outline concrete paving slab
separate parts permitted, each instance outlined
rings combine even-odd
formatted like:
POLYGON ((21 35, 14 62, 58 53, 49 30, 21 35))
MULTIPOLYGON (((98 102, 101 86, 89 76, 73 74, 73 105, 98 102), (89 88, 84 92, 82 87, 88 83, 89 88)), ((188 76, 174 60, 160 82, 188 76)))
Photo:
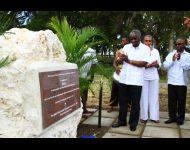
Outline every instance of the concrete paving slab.
POLYGON ((190 130, 187 130, 181 129, 181 134, 182 138, 190 138, 190 130))
POLYGON ((132 135, 123 134, 115 133, 111 133, 109 132, 105 134, 102 138, 140 138, 138 136, 132 135))
POLYGON ((190 113, 186 113, 185 116, 185 120, 190 121, 190 113))
POLYGON ((155 126, 146 126, 144 131, 142 135, 142 137, 146 137, 159 138, 179 138, 179 136, 178 129, 170 128, 161 127, 155 126))
POLYGON ((95 112, 99 109, 91 108, 87 108, 87 110, 95 112))
POLYGON ((168 119, 169 118, 168 113, 169 112, 160 112, 160 118, 163 118, 168 119))
MULTIPOLYGON (((130 113, 128 113, 126 118, 127 120, 127 124, 129 121, 129 119, 130 113)), ((116 118, 115 123, 118 122, 118 117, 115 118, 115 120, 116 118)), ((139 122, 140 124, 140 121, 139 122)), ((142 123, 141 122, 141 124, 142 124, 142 123)))
MULTIPOLYGON (((117 118, 119 114, 119 112, 117 111, 113 111, 109 113, 108 114, 107 110, 102 110, 101 115, 103 117, 113 118, 117 118)), ((93 115, 94 117, 98 117, 99 111, 96 111, 93 115)))
POLYGON ((160 121, 159 123, 150 122, 152 121, 148 120, 149 121, 145 124, 148 126, 162 127, 173 128, 178 128, 177 123, 165 124, 164 121, 168 120, 166 119, 160 118, 159 122, 160 121))
POLYGON ((143 128, 143 125, 138 125, 136 131, 130 131, 129 126, 130 125, 126 126, 122 126, 118 128, 112 128, 112 127, 107 131, 109 132, 122 134, 126 134, 140 136, 140 134, 143 128))
MULTIPOLYGON (((102 114, 101 125, 110 128, 107 133, 102 137, 105 138, 139 138, 141 134, 142 138, 179 138, 179 129, 181 130, 181 134, 182 138, 190 138, 190 113, 186 113, 186 117, 185 120, 184 125, 179 126, 175 123, 167 124, 163 123, 168 119, 168 112, 160 112, 160 123, 154 123, 149 120, 146 124, 140 123, 140 120, 136 130, 137 131, 130 131, 128 121, 129 123, 129 118, 130 112, 128 112, 127 117, 127 126, 123 126, 118 128, 113 128, 109 126, 111 126, 113 123, 118 121, 118 117, 119 113, 118 111, 114 111, 110 113, 107 112, 107 110, 102 110, 102 114)), ((92 111, 96 111, 88 118, 81 118, 81 123, 84 124, 94 125, 98 125, 98 109, 94 109, 88 108, 88 110, 92 111)))
POLYGON ((85 113, 87 114, 82 114, 82 118, 86 118, 85 119, 91 116, 92 116, 93 113, 85 113))
MULTIPOLYGON (((98 117, 94 117, 92 116, 88 118, 82 123, 85 124, 94 125, 98 125, 98 117)), ((114 120, 113 118, 106 118, 102 117, 101 120, 101 126, 111 126, 114 120)))
POLYGON ((182 125, 180 125, 180 129, 190 129, 190 121, 184 121, 184 124, 182 125))

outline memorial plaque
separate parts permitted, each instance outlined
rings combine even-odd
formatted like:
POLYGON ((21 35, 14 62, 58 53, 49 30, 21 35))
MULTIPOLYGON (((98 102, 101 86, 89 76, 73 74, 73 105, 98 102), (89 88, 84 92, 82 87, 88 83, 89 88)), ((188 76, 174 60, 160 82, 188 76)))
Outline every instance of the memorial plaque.
POLYGON ((41 92, 42 112, 43 124, 43 128, 46 128, 54 123, 58 121, 80 107, 81 106, 80 101, 79 80, 78 74, 78 70, 76 69, 71 69, 67 70, 63 70, 46 72, 40 72, 39 75, 40 86, 41 92))

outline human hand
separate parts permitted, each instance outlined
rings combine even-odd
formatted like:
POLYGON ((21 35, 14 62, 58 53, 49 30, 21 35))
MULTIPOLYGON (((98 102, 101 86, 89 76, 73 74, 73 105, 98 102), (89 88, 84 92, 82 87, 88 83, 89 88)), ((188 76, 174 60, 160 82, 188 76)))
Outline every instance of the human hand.
POLYGON ((177 52, 177 60, 179 60, 181 56, 181 53, 179 52, 177 52))
POLYGON ((180 58, 180 52, 176 52, 173 56, 172 60, 175 61, 176 59, 179 60, 180 58))
POLYGON ((151 63, 153 67, 157 67, 158 63, 156 59, 155 61, 154 61, 151 63))
POLYGON ((157 60, 153 61, 152 63, 148 64, 147 64, 146 68, 155 67, 157 68, 159 66, 157 60))
POLYGON ((116 60, 115 60, 117 65, 120 64, 124 63, 122 62, 124 61, 120 58, 122 57, 117 57, 116 60))
POLYGON ((129 62, 128 55, 126 54, 121 54, 120 57, 121 60, 127 62, 128 63, 129 62))
POLYGON ((119 76, 120 70, 120 69, 121 68, 117 67, 116 66, 115 71, 119 76))
POLYGON ((119 59, 120 59, 124 53, 124 52, 120 50, 118 51, 117 51, 116 55, 118 60, 119 59))

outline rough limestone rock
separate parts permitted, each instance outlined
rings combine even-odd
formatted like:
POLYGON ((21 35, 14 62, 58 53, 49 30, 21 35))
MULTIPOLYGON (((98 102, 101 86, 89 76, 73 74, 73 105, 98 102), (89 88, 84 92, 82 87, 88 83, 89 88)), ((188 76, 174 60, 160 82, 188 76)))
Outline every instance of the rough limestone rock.
POLYGON ((82 109, 81 107, 62 119, 45 129, 42 128, 42 114, 40 88, 38 75, 40 71, 50 71, 70 69, 76 69, 77 65, 66 62, 66 57, 64 49, 61 43, 56 35, 50 30, 41 31, 37 32, 30 31, 24 28, 13 28, 0 37, 0 59, 9 55, 12 62, 7 66, 0 69, 0 137, 6 137, 10 138, 21 137, 65 137, 75 138, 77 133, 77 127, 80 121, 82 114, 82 109))

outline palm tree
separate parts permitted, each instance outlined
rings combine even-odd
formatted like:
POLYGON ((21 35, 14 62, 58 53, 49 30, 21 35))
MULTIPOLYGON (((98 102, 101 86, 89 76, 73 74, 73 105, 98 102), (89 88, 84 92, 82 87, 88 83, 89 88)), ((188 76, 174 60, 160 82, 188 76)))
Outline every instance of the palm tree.
MULTIPOLYGON (((79 30, 72 27, 68 24, 67 19, 65 16, 63 20, 60 20, 56 17, 52 17, 50 22, 49 25, 51 28, 55 30, 59 38, 62 43, 66 53, 67 59, 67 61, 73 63, 77 64, 79 72, 80 92, 81 94, 85 88, 86 90, 89 81, 85 78, 81 78, 81 69, 85 64, 93 59, 95 59, 91 56, 90 56, 84 59, 83 56, 89 47, 92 47, 105 41, 107 41, 107 39, 104 34, 101 33, 97 28, 93 27, 85 27, 79 30)), ((106 73, 102 70, 104 70, 100 64, 98 64, 95 70, 91 70, 97 72, 98 72, 107 77, 106 73)))

